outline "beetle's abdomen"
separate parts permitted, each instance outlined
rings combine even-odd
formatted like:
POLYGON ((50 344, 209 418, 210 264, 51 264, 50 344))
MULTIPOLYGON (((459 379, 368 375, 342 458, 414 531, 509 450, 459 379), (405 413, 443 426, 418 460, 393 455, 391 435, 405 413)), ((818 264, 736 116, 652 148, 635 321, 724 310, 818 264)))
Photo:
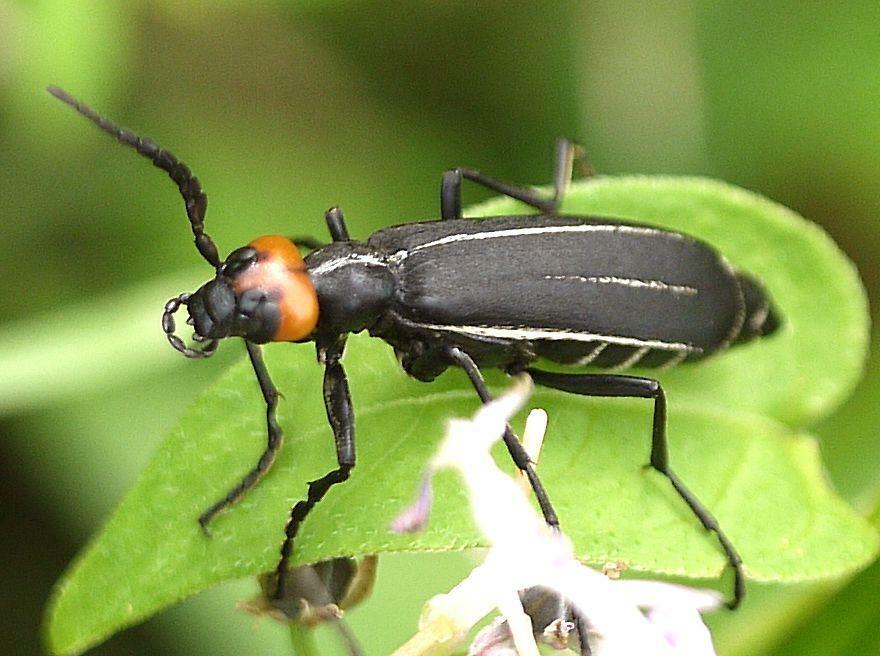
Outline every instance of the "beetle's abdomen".
POLYGON ((770 335, 780 327, 780 318, 764 288, 753 277, 741 272, 737 272, 737 278, 743 293, 745 305, 745 318, 743 326, 736 339, 736 343, 743 343, 759 337, 770 335))
POLYGON ((648 227, 573 217, 516 217, 471 221, 445 221, 440 235, 424 228, 417 243, 410 243, 400 256, 397 313, 415 326, 479 338, 532 342, 540 354, 565 362, 583 359, 597 346, 612 350, 595 363, 613 364, 635 351, 669 353, 669 357, 652 358, 659 365, 675 356, 696 359, 724 347, 739 337, 746 315, 745 300, 737 274, 712 248, 687 236, 648 227))

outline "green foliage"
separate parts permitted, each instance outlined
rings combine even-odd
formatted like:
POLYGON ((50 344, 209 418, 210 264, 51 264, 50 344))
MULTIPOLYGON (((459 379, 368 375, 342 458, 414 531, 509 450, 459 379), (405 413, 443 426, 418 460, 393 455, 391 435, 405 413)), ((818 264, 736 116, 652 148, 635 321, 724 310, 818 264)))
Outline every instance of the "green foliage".
MULTIPOLYGON (((836 577, 864 566, 877 553, 877 533, 828 488, 813 440, 798 429, 831 411, 851 389, 859 374, 867 342, 866 302, 853 267, 821 231, 784 208, 736 188, 702 179, 644 178, 597 178, 574 186, 568 196, 565 211, 636 219, 696 234, 720 249, 733 263, 763 279, 785 319, 784 327, 772 338, 737 349, 705 364, 683 367, 662 376, 670 402, 669 430, 673 465, 697 495, 710 507, 742 554, 751 580, 792 582, 836 577)), ((320 369, 310 348, 277 345, 267 348, 267 361, 278 386, 286 395, 278 413, 287 441, 273 469, 240 504, 215 520, 210 541, 199 532, 195 517, 234 484, 256 460, 266 439, 260 395, 247 362, 236 364, 191 407, 108 523, 60 583, 48 613, 47 638, 53 653, 76 653, 176 601, 224 580, 260 573, 274 566, 287 511, 305 493, 305 483, 333 468, 332 438, 321 402, 320 369)), ((649 448, 650 404, 631 400, 591 400, 539 389, 531 405, 547 409, 551 421, 540 469, 567 531, 585 560, 594 564, 620 560, 636 571, 704 579, 719 577, 725 564, 718 548, 660 476, 643 468, 649 448)), ((337 555, 428 550, 460 550, 482 544, 471 524, 465 498, 452 476, 440 476, 434 514, 427 533, 399 537, 388 532, 388 522, 412 499, 422 467, 443 432, 445 419, 473 411, 476 399, 460 372, 448 372, 430 387, 408 379, 398 368, 390 349, 377 340, 353 336, 345 360, 357 412, 360 462, 350 482, 333 490, 311 515, 296 543, 296 562, 309 562, 337 555)), ((517 212, 512 202, 496 200, 477 208, 481 214, 517 212)), ((504 385, 502 376, 491 376, 490 383, 504 385)))

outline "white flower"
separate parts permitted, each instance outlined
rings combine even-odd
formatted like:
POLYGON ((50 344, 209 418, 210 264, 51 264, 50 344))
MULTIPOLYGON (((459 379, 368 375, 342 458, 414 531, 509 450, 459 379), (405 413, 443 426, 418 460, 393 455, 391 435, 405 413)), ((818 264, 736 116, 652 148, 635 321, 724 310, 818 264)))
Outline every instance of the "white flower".
MULTIPOLYGON (((498 468, 490 454, 490 447, 502 436, 507 420, 524 404, 531 390, 531 379, 522 375, 508 392, 481 408, 471 420, 451 420, 444 440, 430 465, 417 502, 394 522, 393 528, 398 531, 419 529, 426 521, 430 503, 430 475, 440 467, 458 470, 468 491, 476 523, 491 545, 484 562, 450 592, 428 601, 420 623, 420 634, 396 652, 395 656, 447 653, 462 642, 473 625, 497 607, 505 619, 479 633, 469 654, 476 656, 500 656, 504 655, 539 656, 530 618, 524 611, 518 592, 539 586, 552 590, 572 604, 587 623, 590 648, 595 656, 711 656, 715 654, 710 635, 699 614, 720 607, 721 594, 653 581, 614 580, 577 562, 569 539, 547 527, 517 483, 498 468)), ((544 635, 556 647, 572 627, 561 617, 544 635)))

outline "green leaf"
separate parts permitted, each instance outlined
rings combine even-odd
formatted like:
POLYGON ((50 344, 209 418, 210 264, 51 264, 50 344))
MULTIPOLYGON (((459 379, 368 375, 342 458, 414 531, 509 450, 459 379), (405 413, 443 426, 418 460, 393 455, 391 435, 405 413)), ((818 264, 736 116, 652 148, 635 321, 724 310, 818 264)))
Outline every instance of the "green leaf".
MULTIPOLYGON (((666 375, 670 403, 669 432, 673 467, 712 511, 742 554, 751 580, 800 581, 838 576, 861 567, 877 553, 877 533, 828 489, 813 438, 796 432, 777 419, 800 423, 830 408, 852 384, 864 353, 864 297, 848 262, 821 233, 779 207, 735 189, 705 180, 626 179, 590 181, 571 191, 568 209, 635 217, 638 198, 645 207, 641 218, 659 222, 674 214, 682 228, 714 242, 734 229, 768 252, 763 266, 749 249, 730 249, 733 262, 763 277, 787 320, 781 336, 666 375), (801 340, 817 346, 829 323, 847 343, 834 358, 823 348, 805 358, 801 340), (824 300, 830 288, 834 304, 807 303, 798 289, 798 277, 808 269, 825 284, 804 283, 824 300), (728 208, 725 231, 704 218, 728 208)), ((321 394, 321 370, 310 347, 268 346, 267 363, 284 397, 278 412, 287 440, 271 472, 235 507, 215 520, 212 540, 201 535, 195 517, 230 488, 257 459, 266 441, 262 400, 247 362, 236 364, 194 404, 105 527, 61 581, 48 611, 47 640, 53 653, 76 653, 174 602, 224 580, 255 574, 274 567, 288 509, 304 495, 306 483, 335 467, 332 434, 326 423, 321 394)), ((452 370, 429 386, 409 379, 401 371, 390 348, 376 339, 353 336, 345 359, 358 421, 359 463, 350 481, 336 488, 314 509, 296 542, 295 562, 309 562, 338 555, 469 548, 482 544, 470 521, 467 502, 453 474, 439 476, 434 515, 425 534, 398 537, 387 530, 390 520, 413 499, 422 468, 441 437, 446 419, 471 413, 478 403, 463 374, 452 370)), ((725 569, 721 551, 660 475, 645 468, 650 442, 650 403, 636 400, 595 400, 539 389, 531 404, 548 410, 550 425, 540 470, 565 527, 584 559, 595 565, 621 560, 635 571, 713 579, 725 569)), ((504 376, 492 374, 489 383, 505 385, 504 376)), ((511 469, 502 451, 498 459, 511 469)))
POLYGON ((118 293, 105 295, 69 306, 63 312, 63 320, 57 320, 57 310, 0 327, 0 370, 16 373, 0 380, 0 412, 10 414, 42 407, 68 399, 97 394, 138 378, 146 372, 160 370, 177 363, 171 359, 164 335, 156 330, 157 318, 163 303, 159 300, 174 290, 190 288, 199 278, 194 275, 174 275, 152 279, 141 285, 127 287, 118 293))

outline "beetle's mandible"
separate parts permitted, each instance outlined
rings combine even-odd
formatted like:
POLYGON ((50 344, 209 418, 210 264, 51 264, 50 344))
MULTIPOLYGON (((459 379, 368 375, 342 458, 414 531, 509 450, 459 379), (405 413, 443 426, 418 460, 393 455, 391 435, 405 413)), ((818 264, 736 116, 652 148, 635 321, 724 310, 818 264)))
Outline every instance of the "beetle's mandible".
MULTIPOLYGON (((483 403, 491 399, 479 369, 494 366, 512 374, 526 370, 538 384, 585 396, 646 398, 654 404, 649 465, 664 475, 707 530, 714 533, 734 573, 734 595, 729 605, 735 608, 746 592, 741 558, 715 519, 672 471, 667 452, 665 395, 658 380, 619 373, 633 366, 666 368, 708 357, 735 345, 772 333, 779 325, 778 315, 759 282, 733 267, 710 246, 685 234, 614 219, 557 214, 578 148, 563 139, 557 144, 553 197, 500 182, 469 168, 451 169, 441 177, 441 220, 403 224, 380 230, 363 242, 350 239, 341 210, 332 207, 325 216, 332 242, 326 245, 310 240, 265 235, 234 251, 223 262, 203 223, 208 199, 190 169, 167 150, 112 123, 55 86, 49 92, 169 174, 182 194, 198 251, 215 268, 215 276, 194 293, 182 293, 167 302, 161 324, 172 346, 191 359, 210 356, 224 337, 242 337, 267 406, 268 445, 255 467, 228 493, 198 518, 202 528, 247 492, 271 466, 283 438, 275 416, 278 395, 263 361, 260 345, 271 341, 314 342, 324 369, 324 400, 335 439, 338 468, 308 484, 307 495, 290 512, 276 575, 276 598, 282 597, 294 539, 302 521, 333 485, 346 481, 355 465, 354 413, 342 361, 347 334, 365 330, 392 345, 404 370, 418 380, 430 381, 450 366, 462 367, 483 403), (471 219, 461 217, 461 181, 466 179, 537 208, 538 214, 471 219), (539 357, 565 365, 611 368, 613 373, 563 373, 543 371, 533 366, 539 357), (175 312, 186 306, 199 348, 188 347, 175 331, 175 312), (303 259, 298 247, 312 251, 303 259)), ((527 474, 548 524, 559 525, 550 500, 517 438, 508 427, 503 438, 516 466, 527 474)))

